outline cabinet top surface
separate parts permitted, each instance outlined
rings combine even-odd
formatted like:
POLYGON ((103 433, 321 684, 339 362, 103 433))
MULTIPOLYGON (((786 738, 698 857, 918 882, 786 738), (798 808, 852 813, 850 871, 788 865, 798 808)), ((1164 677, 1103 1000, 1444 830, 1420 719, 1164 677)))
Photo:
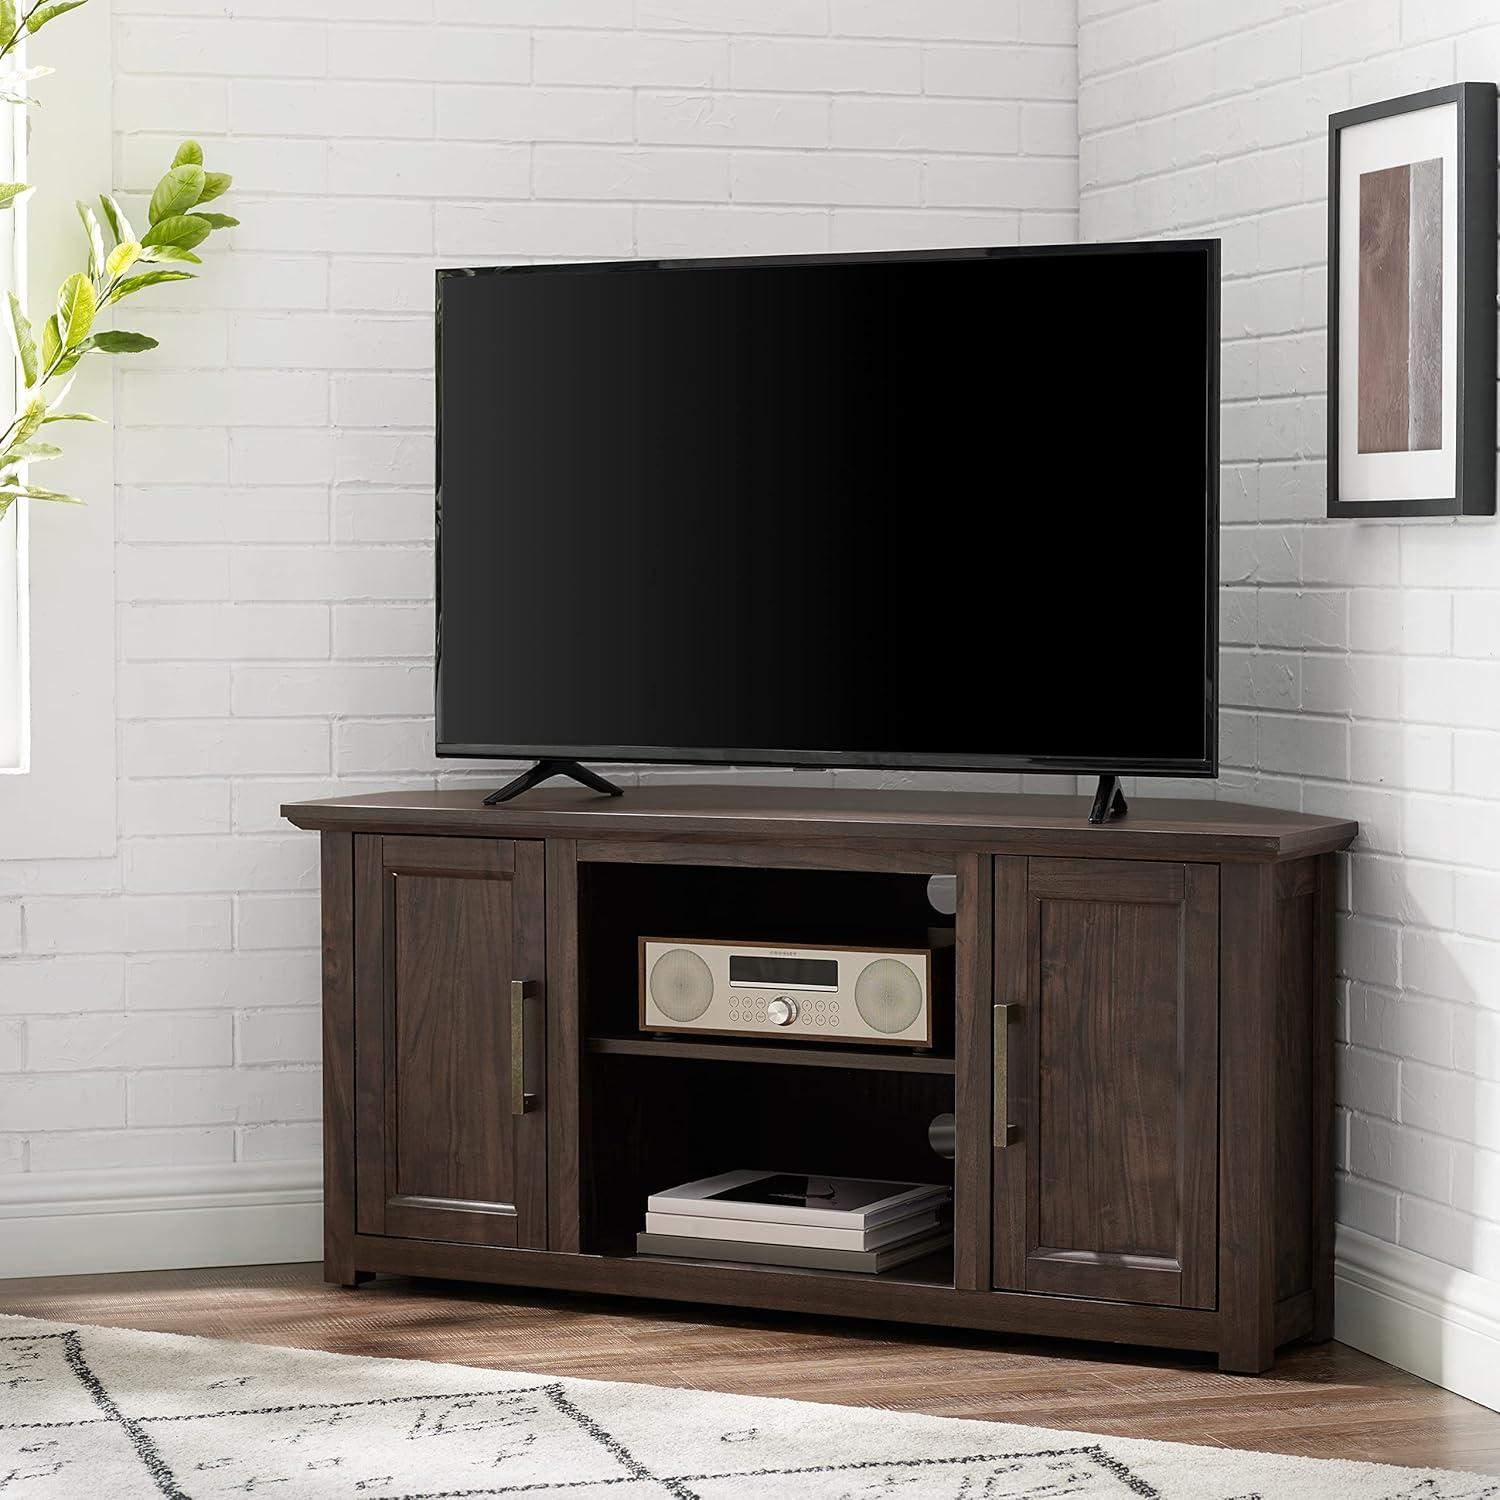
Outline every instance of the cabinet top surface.
POLYGON ((1344 848, 1358 833, 1356 822, 1273 808, 1202 800, 1132 798, 1128 815, 1100 828, 1088 824, 1089 798, 1052 795, 835 789, 732 784, 628 787, 622 797, 604 797, 585 790, 532 791, 513 803, 487 809, 484 788, 393 792, 288 804, 282 814, 300 828, 330 831, 456 834, 501 837, 758 839, 788 842, 871 840, 1027 851, 1071 851, 1088 855, 1175 853, 1258 859, 1287 858, 1344 848))

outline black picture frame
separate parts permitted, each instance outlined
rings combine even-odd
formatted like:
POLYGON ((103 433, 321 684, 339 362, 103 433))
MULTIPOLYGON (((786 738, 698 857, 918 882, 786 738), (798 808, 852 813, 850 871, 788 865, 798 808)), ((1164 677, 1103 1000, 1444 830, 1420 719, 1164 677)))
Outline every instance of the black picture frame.
POLYGON ((1327 516, 1352 518, 1369 517, 1492 515, 1496 512, 1497 171, 1497 89, 1494 83, 1463 82, 1335 113, 1329 117, 1328 256, 1328 409, 1327 516), (1397 499, 1341 499, 1339 488, 1340 418, 1339 384, 1340 346, 1340 156, 1342 132, 1355 125, 1450 104, 1457 104, 1457 340, 1455 492, 1450 496, 1397 499))

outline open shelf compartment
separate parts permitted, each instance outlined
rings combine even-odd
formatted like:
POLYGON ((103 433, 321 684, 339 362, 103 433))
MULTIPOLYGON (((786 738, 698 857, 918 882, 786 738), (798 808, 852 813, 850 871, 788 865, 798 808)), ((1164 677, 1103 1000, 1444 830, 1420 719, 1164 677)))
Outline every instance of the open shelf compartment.
POLYGON ((928 875, 918 873, 612 862, 579 865, 579 955, 583 1029, 590 1051, 622 1057, 673 1056, 700 1061, 724 1060, 764 1053, 767 1060, 813 1066, 951 1073, 953 1069, 953 916, 936 912, 927 897, 928 875), (931 1004, 934 1046, 914 1048, 802 1039, 791 1034, 750 1037, 681 1032, 645 1032, 639 1027, 640 938, 844 947, 935 949, 931 1004))
MULTIPOLYGON (((795 1065, 601 1053, 592 1056, 588 1072, 592 1117, 611 1121, 610 1130, 594 1135, 592 1157, 584 1176, 587 1189, 585 1248, 601 1254, 634 1255, 648 1195, 676 1185, 738 1169, 801 1172, 953 1186, 953 1162, 935 1153, 927 1138, 933 1117, 954 1111, 954 1079, 949 1075, 888 1070, 814 1069, 795 1065)), ((926 1258, 861 1280, 953 1285, 952 1251, 950 1246, 926 1258)), ((748 1265, 744 1268, 785 1274, 791 1267, 748 1265)), ((807 1271, 800 1274, 848 1277, 849 1272, 807 1271)))

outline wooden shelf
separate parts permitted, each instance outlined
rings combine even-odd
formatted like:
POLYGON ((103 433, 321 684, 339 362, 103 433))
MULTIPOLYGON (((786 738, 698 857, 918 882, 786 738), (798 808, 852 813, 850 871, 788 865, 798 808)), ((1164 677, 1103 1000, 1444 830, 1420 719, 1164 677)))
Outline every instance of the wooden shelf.
POLYGON ((953 1247, 946 1247, 920 1259, 878 1274, 873 1273, 785 1266, 738 1261, 638 1254, 621 1246, 605 1248, 602 1253, 613 1259, 633 1262, 777 1276, 790 1276, 835 1282, 888 1286, 895 1284, 920 1287, 953 1288, 953 1247))
POLYGON ((753 1042, 712 1042, 595 1035, 586 1039, 587 1050, 594 1054, 823 1068, 835 1068, 952 1076, 955 1072, 954 1058, 925 1054, 917 1055, 879 1048, 840 1048, 803 1047, 753 1042))

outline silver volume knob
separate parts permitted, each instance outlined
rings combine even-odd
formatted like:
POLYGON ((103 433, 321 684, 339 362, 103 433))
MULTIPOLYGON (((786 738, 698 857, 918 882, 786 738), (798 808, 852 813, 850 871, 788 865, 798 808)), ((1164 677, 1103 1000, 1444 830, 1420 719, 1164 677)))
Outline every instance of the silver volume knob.
POLYGON ((779 996, 769 1002, 767 1009, 767 1019, 773 1024, 779 1026, 788 1026, 796 1020, 798 1013, 798 1008, 794 1000, 787 996, 779 996))

